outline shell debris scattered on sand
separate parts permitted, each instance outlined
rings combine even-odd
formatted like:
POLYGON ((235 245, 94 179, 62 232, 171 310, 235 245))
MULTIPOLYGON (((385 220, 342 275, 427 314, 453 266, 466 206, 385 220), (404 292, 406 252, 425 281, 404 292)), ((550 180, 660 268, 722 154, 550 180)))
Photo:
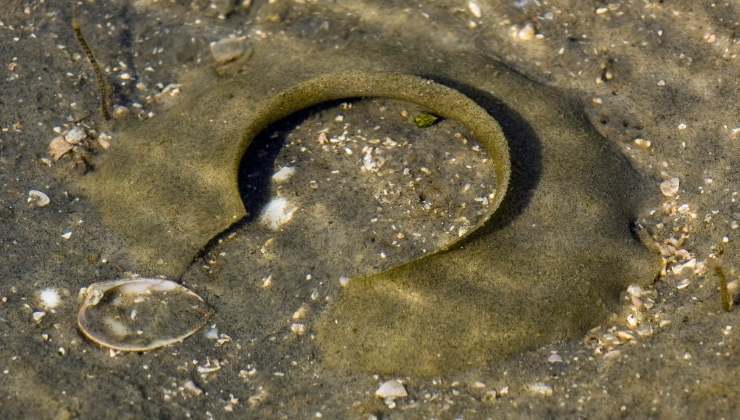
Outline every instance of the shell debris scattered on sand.
POLYGON ((147 351, 181 342, 204 326, 210 314, 209 308, 201 297, 178 283, 169 280, 148 278, 129 278, 127 279, 96 283, 80 290, 80 306, 77 319, 79 328, 84 335, 92 341, 104 347, 122 351, 147 351))

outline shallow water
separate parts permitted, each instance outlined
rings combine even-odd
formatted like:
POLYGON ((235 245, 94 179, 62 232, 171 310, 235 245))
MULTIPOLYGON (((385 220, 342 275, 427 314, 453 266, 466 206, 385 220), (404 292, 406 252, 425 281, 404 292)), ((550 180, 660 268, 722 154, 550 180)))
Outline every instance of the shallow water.
MULTIPOLYGON (((319 48, 347 45, 356 39, 385 40, 406 49, 407 54, 451 61, 463 52, 501 61, 523 73, 576 97, 597 130, 622 151, 642 174, 660 202, 643 222, 660 244, 670 241, 687 252, 668 256, 668 272, 641 297, 640 323, 652 327, 652 335, 642 337, 626 323, 634 302, 629 300, 587 338, 545 346, 506 360, 442 378, 401 378, 410 395, 391 408, 372 394, 388 377, 362 373, 346 375, 324 368, 310 330, 297 338, 290 324, 314 322, 293 320, 293 314, 317 291, 318 310, 340 291, 338 272, 315 269, 322 253, 294 254, 306 238, 266 241, 272 233, 252 222, 196 260, 183 280, 226 309, 214 323, 231 341, 211 340, 200 334, 169 350, 114 358, 83 340, 73 325, 78 288, 122 276, 132 265, 121 253, 122 241, 101 222, 91 203, 65 192, 77 175, 68 156, 50 168, 40 162, 57 126, 68 127, 76 120, 97 128, 94 80, 68 28, 70 9, 66 3, 3 4, 4 58, 0 128, 0 214, 1 294, 0 413, 12 418, 97 417, 128 415, 135 417, 229 416, 228 407, 242 417, 310 417, 319 412, 326 418, 375 415, 394 417, 528 417, 561 416, 704 417, 731 418, 737 411, 737 311, 721 312, 716 278, 697 269, 674 274, 672 267, 695 258, 700 264, 723 243, 725 265, 731 267, 737 256, 737 161, 736 110, 730 105, 738 95, 736 22, 737 7, 729 1, 704 4, 688 1, 627 3, 601 11, 590 3, 567 1, 549 2, 480 2, 482 18, 472 17, 464 2, 437 2, 410 6, 407 2, 333 2, 260 4, 220 21, 203 2, 183 5, 144 1, 88 4, 76 10, 99 60, 108 70, 117 102, 129 106, 132 116, 113 131, 152 111, 156 119, 163 111, 151 98, 169 83, 181 81, 182 70, 209 63, 208 43, 231 34, 248 34, 252 43, 286 32, 319 48), (35 322, 32 314, 43 309, 37 292, 47 288, 58 290, 62 302, 35 322), (31 188, 47 192, 52 202, 47 208, 27 208, 26 197, 31 188), (661 198, 658 183, 673 176, 681 179, 678 196, 661 198), (529 22, 543 38, 526 40, 511 35, 529 22), (553 389, 550 397, 532 391, 539 382, 553 389), (630 332, 635 339, 620 342, 617 332, 630 332), (650 140, 650 148, 637 147, 635 138, 650 140), (548 362, 554 351, 564 362, 548 362), (261 288, 271 273, 271 289, 261 288)), ((349 221, 367 221, 347 216, 346 232, 360 231, 349 221)), ((378 249, 371 247, 364 261, 376 259, 378 249)))

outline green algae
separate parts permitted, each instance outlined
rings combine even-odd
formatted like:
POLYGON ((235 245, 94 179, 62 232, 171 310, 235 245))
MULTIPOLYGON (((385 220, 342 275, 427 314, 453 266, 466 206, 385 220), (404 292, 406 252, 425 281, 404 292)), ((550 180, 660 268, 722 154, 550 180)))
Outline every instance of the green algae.
POLYGON ((604 319, 617 304, 619 293, 630 283, 646 284, 657 273, 657 258, 631 236, 630 227, 646 194, 640 178, 619 151, 592 128, 567 96, 520 76, 503 65, 463 53, 452 63, 420 57, 410 61, 403 51, 386 48, 335 50, 314 48, 295 39, 271 39, 272 45, 257 49, 240 73, 221 79, 209 71, 194 72, 184 84, 190 90, 180 102, 164 114, 126 130, 96 171, 80 183, 87 196, 97 205, 103 217, 126 241, 131 267, 141 273, 179 276, 208 241, 246 215, 237 188, 237 168, 251 140, 270 124, 306 107, 335 99, 364 96, 381 96, 417 102, 443 117, 464 123, 487 149, 496 167, 497 190, 491 208, 499 207, 493 218, 466 237, 442 250, 377 275, 351 280, 337 301, 319 318, 317 338, 325 365, 344 370, 434 375, 479 365, 551 342, 573 338, 604 319), (424 74, 441 84, 397 73, 424 74), (510 164, 504 134, 510 150, 510 164))
POLYGON ((440 118, 430 113, 420 113, 414 117, 414 121, 415 125, 419 128, 426 128, 431 126, 435 124, 440 118))

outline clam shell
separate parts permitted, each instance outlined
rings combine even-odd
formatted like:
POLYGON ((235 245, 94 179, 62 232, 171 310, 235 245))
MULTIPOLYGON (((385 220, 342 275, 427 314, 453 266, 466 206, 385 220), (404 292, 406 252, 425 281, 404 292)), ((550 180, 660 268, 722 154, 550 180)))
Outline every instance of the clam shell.
POLYGON ((178 343, 193 334, 205 325, 210 314, 210 309, 202 298, 187 288, 173 281, 163 279, 143 278, 131 278, 97 283, 80 290, 80 304, 77 320, 80 331, 90 340, 104 347, 122 351, 148 351, 178 343))

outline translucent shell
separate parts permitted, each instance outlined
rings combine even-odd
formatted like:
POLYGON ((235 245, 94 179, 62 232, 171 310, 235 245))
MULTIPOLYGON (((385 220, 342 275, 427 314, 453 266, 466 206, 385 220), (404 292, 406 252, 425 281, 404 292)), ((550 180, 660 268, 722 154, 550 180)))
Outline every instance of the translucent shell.
POLYGON ((132 278, 120 280, 96 283, 80 290, 80 306, 78 314, 78 327, 87 338, 102 346, 121 351, 148 351, 181 342, 204 326, 210 314, 210 309, 203 299, 192 291, 177 283, 169 280, 145 278, 132 278))

